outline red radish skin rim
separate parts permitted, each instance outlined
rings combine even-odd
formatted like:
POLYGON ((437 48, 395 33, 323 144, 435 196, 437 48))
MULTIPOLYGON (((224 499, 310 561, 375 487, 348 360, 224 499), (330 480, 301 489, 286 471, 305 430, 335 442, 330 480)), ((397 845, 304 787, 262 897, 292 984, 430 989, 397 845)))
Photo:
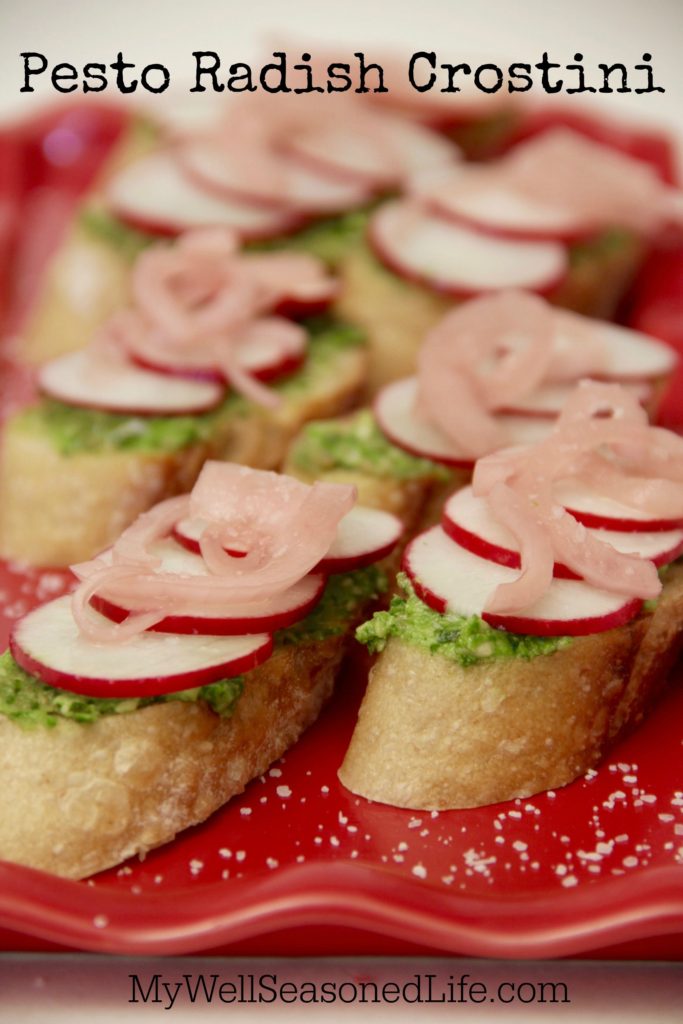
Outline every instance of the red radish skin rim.
MULTIPOLYGON (((276 631, 294 624, 307 616, 319 602, 325 590, 326 580, 322 577, 319 588, 308 601, 289 611, 260 617, 246 616, 240 617, 206 618, 187 615, 169 615, 148 630, 168 634, 222 636, 237 636, 276 631)), ((123 622, 130 614, 127 609, 99 595, 94 595, 90 602, 93 608, 115 623, 123 622)))
POLYGON ((356 556, 336 557, 324 558, 310 571, 324 573, 328 575, 342 574, 367 567, 390 555, 396 546, 398 538, 387 543, 381 548, 356 556))
POLYGON ((274 315, 278 315, 295 321, 324 314, 332 305, 335 297, 330 297, 310 301, 294 297, 286 297, 282 299, 274 306, 272 311, 274 315))
POLYGON ((369 191, 368 200, 374 195, 385 193, 392 187, 385 177, 379 173, 365 172, 335 165, 333 161, 328 161, 323 157, 314 155, 307 151, 299 149, 295 140, 287 142, 287 150, 300 164, 313 172, 340 182, 365 188, 369 191))
MULTIPOLYGON (((182 152, 179 156, 179 161, 183 174, 197 187, 219 199, 242 203, 248 206, 272 212, 283 217, 307 219, 325 219, 341 215, 352 209, 357 209, 370 201, 373 197, 370 193, 364 196, 358 196, 357 201, 346 205, 342 203, 323 208, 307 205, 305 199, 294 200, 269 197, 265 198, 238 186, 220 183, 208 177, 191 165, 188 158, 182 152)), ((354 184, 353 182, 340 180, 338 175, 320 174, 339 186, 343 183, 354 184)))
MULTIPOLYGON (((637 616, 642 609, 643 603, 641 599, 635 597, 613 612, 595 617, 565 620, 547 620, 526 618, 522 616, 509 616, 482 612, 481 617, 491 627, 507 632, 524 635, 552 637, 596 635, 625 624, 637 616), (599 623, 599 628, 593 628, 599 623)), ((441 614, 448 613, 447 602, 421 583, 413 573, 409 563, 412 541, 403 552, 402 569, 408 576, 418 598, 429 607, 441 614)))
POLYGON ((524 635, 548 637, 567 636, 574 637, 599 634, 626 624, 638 615, 642 608, 643 603, 639 598, 634 598, 614 612, 607 615, 591 618, 556 621, 536 620, 519 616, 500 615, 482 612, 482 620, 494 628, 524 635), (599 623, 599 628, 594 627, 599 623))
MULTIPOLYGON (((125 225, 147 234, 161 238, 174 238, 188 230, 208 226, 203 224, 197 225, 155 220, 129 211, 118 203, 112 203, 109 208, 110 212, 125 225)), ((308 219, 290 214, 271 226, 264 225, 261 229, 232 227, 243 243, 267 241, 293 234, 306 225, 308 219)))
POLYGON ((587 226, 555 231, 549 229, 536 231, 530 228, 498 227, 492 224, 479 221, 474 217, 461 212, 456 212, 440 202, 437 198, 427 199, 426 205, 430 211, 446 220, 486 236, 513 241, 557 242, 566 245, 585 243, 599 237, 601 232, 593 226, 587 226))
MULTIPOLYGON (((521 560, 520 553, 492 543, 466 529, 448 516, 444 510, 440 524, 446 534, 460 546, 474 554, 487 560, 514 569, 521 569, 521 560)), ((683 551, 683 539, 679 544, 651 559, 654 565, 658 567, 664 566, 676 560, 683 551)), ((555 562, 553 575, 557 578, 579 580, 583 578, 565 565, 555 562)), ((637 531, 615 531, 618 532, 659 532, 657 531, 644 531, 642 527, 637 531)))
MULTIPOLYGON (((521 569, 520 553, 489 542, 456 523, 445 513, 445 512, 442 516, 441 525, 445 533, 461 547, 486 560, 514 569, 521 569)), ((582 578, 562 563, 555 563, 553 575, 557 578, 578 580, 582 578)), ((683 550, 683 540, 679 548, 683 550)))
POLYGON ((379 408, 379 398, 382 392, 379 392, 373 404, 373 415, 381 431, 392 444, 414 456, 457 469, 472 471, 475 463, 474 459, 451 457, 432 454, 425 450, 409 445, 393 436, 391 431, 385 427, 379 408))
MULTIPOLYGON (((511 286, 505 285, 488 288, 468 288, 446 283, 435 277, 407 268, 387 251, 381 240, 377 236, 377 230, 371 219, 367 233, 367 238, 371 249, 380 262, 398 277, 436 293, 464 300, 482 295, 493 294, 511 286)), ((565 283, 570 274, 569 264, 566 260, 564 269, 553 278, 540 287, 532 288, 527 286, 526 290, 543 297, 551 295, 565 283)))
MULTIPOLYGON (((128 353, 131 362, 145 369, 167 376, 203 382, 213 382, 229 387, 231 382, 221 371, 208 368, 198 368, 163 365, 133 353, 128 353)), ((306 352, 296 356, 292 355, 285 358, 275 365, 250 372, 251 376, 263 382, 278 380, 298 371, 306 361, 306 352)))
POLYGON ((583 525, 590 528, 604 528, 619 532, 661 532, 683 528, 683 516, 673 519, 663 519, 649 520, 621 518, 617 519, 595 513, 585 512, 566 506, 566 510, 579 522, 583 525))
MULTIPOLYGON (((313 574, 322 573, 326 575, 332 575, 354 571, 371 565, 389 555, 395 547, 399 537, 388 542, 380 548, 354 556, 325 557, 309 571, 313 574)), ((175 526, 171 534, 174 540, 186 549, 196 554, 201 554, 199 542, 183 533, 175 526)), ((240 557, 243 553, 225 549, 234 557, 240 557)), ((104 610, 96 605, 98 611, 104 610)), ((109 614, 105 610, 104 614, 109 614)))
POLYGON ((158 696, 204 686, 222 679, 231 678, 252 670, 264 663, 272 654, 274 643, 273 637, 269 636, 262 646, 248 654, 225 663, 191 671, 174 676, 147 677, 131 680, 108 681, 91 677, 70 675, 49 667, 31 657, 16 641, 16 626, 10 635, 9 646, 10 652, 16 663, 24 670, 48 685, 85 696, 100 698, 128 698, 158 696))
POLYGON ((167 409, 163 411, 143 407, 117 408, 92 401, 79 400, 71 398, 67 401, 59 399, 69 406, 97 411, 109 412, 123 416, 156 417, 171 418, 179 416, 192 416, 212 412, 220 406, 225 398, 225 393, 219 393, 217 399, 209 404, 207 403, 197 406, 184 406, 180 409, 167 409))

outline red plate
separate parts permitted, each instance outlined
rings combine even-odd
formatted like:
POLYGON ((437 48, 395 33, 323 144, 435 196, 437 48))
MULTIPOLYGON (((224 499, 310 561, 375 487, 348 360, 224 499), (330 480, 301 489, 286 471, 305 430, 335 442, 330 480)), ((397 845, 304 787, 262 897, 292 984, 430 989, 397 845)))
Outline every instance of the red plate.
MULTIPOLYGON (((40 948, 28 936, 74 948, 122 953, 177 954, 208 950, 327 954, 435 949, 469 955, 534 957, 576 954, 650 936, 672 935, 659 956, 680 956, 683 923, 683 689, 674 685, 644 726, 616 750, 600 771, 555 793, 470 811, 419 813, 371 804, 345 791, 335 776, 348 741, 364 681, 364 667, 356 662, 340 682, 335 699, 309 733, 268 774, 206 823, 152 854, 84 882, 70 882, 8 864, 0 864, 0 926, 19 934, 2 934, 3 948, 40 948)), ((4 602, 2 633, 17 615, 69 586, 66 573, 14 572, 5 566, 0 574, 4 602)))
MULTIPOLYGON (((371 804, 344 791, 335 776, 348 741, 365 679, 364 666, 356 662, 339 682, 336 696, 315 726, 268 774, 210 820, 139 862, 132 862, 85 882, 71 882, 2 862, 0 868, 0 949, 72 948, 120 953, 181 954, 202 951, 268 955, 324 955, 435 952, 517 958, 577 955, 601 949, 601 955, 670 959, 683 958, 683 678, 680 674, 645 725, 617 748, 598 772, 552 794, 470 811, 418 813, 371 804)), ((0 565, 0 642, 5 641, 12 621, 35 604, 61 592, 68 584, 66 574, 23 572, 0 565)), ((677 422, 683 421, 680 398, 677 422)))

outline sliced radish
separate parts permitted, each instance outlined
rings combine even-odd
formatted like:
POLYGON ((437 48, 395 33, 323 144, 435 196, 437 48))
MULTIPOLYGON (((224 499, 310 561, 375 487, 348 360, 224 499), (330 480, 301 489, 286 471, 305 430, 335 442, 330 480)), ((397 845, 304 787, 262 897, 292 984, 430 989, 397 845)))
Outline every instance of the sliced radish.
POLYGON ((683 514, 677 517, 665 518, 653 518, 642 511, 600 494, 582 482, 574 481, 561 481, 556 484, 555 495, 557 501, 570 511, 575 518, 587 527, 608 529, 620 532, 647 531, 668 531, 683 528, 683 514))
POLYGON ((354 130, 354 124, 342 125, 331 121, 325 129, 296 134, 287 143, 290 151, 320 170, 374 189, 382 189, 398 184, 408 176, 438 167, 450 166, 461 156, 455 146, 441 135, 417 123, 393 117, 382 117, 376 136, 354 130))
POLYGON ((10 650, 18 665, 47 684, 77 693, 95 697, 146 697, 190 689, 249 671, 264 662, 272 652, 273 640, 271 635, 234 636, 169 635, 145 631, 127 642, 115 645, 93 643, 82 636, 73 618, 70 595, 65 595, 32 611, 15 625, 10 638, 10 650))
MULTIPOLYGON (((179 364, 175 361, 163 363, 154 359, 131 355, 131 359, 136 365, 160 374, 202 381, 210 381, 224 385, 229 383, 224 373, 220 369, 209 367, 199 367, 179 364)), ((300 369, 305 359, 305 354, 297 355, 285 355, 277 362, 273 361, 254 368, 249 367, 251 375, 260 380, 266 382, 284 377, 300 369)))
POLYGON ((200 413, 216 407, 225 395, 224 387, 216 382, 174 378, 166 374, 151 372, 125 360, 112 358, 99 362, 85 349, 56 358, 43 365, 38 372, 39 387, 44 394, 74 406, 141 415, 174 415, 200 413))
POLYGON ((577 636, 606 631, 628 622, 637 615, 643 603, 638 599, 625 600, 622 596, 600 590, 580 580, 554 579, 545 595, 523 614, 507 615, 483 612, 485 604, 498 585, 513 582, 519 575, 518 571, 481 558, 457 544, 439 527, 434 527, 414 539, 404 552, 404 568, 411 580, 420 599, 437 611, 466 616, 477 615, 494 627, 517 633, 540 636, 577 636))
MULTIPOLYGON (((623 382, 634 381, 645 381, 663 377, 673 372, 678 362, 677 353, 667 344, 646 334, 622 326, 592 320, 591 325, 604 348, 604 361, 602 371, 595 375, 607 380, 623 382)), ((580 340, 574 338, 566 340, 565 344, 579 346, 580 340)))
MULTIPOLYGON (((327 554, 314 569, 315 573, 333 574, 352 571, 374 563, 389 554, 398 541, 403 531, 402 523, 394 515, 381 510, 356 506, 342 518, 337 528, 336 536, 327 554)), ((202 520, 183 519, 175 527, 174 536, 188 551, 199 552, 199 539, 206 525, 202 520)), ((231 551, 236 557, 239 552, 231 551)))
MULTIPOLYGON (((191 614, 169 615, 151 628, 156 632, 226 636, 270 632, 287 627, 305 617, 322 597, 326 578, 320 574, 307 576, 285 591, 261 603, 246 605, 237 612, 233 609, 220 616, 209 617, 201 607, 191 614)), ((202 557, 170 538, 151 545, 150 552, 160 560, 160 568, 162 572, 191 577, 210 576, 202 557)), ((149 610, 130 601, 126 606, 110 599, 103 593, 93 597, 92 606, 110 619, 120 623, 129 613, 149 610)), ((242 552, 231 552, 238 558, 242 552)))
POLYGON ((196 140, 181 149, 180 156, 184 170, 193 182, 217 196, 240 202, 245 202, 271 210, 300 214, 330 214, 345 211, 366 203, 370 197, 370 191, 361 184, 345 181, 310 166, 293 156, 281 155, 278 159, 278 173, 273 175, 272 181, 260 182, 257 175, 248 175, 241 161, 233 158, 228 147, 217 147, 206 141, 196 140))
MULTIPOLYGON (((380 428, 390 441, 412 454, 455 467, 469 469, 474 465, 474 460, 460 451, 455 443, 442 431, 416 415, 417 378, 413 377, 397 381, 383 388, 376 397, 374 411, 380 428)), ((496 418, 506 433, 506 446, 533 443, 545 437, 553 422, 539 416, 501 415, 496 418)))
MULTIPOLYGON (((471 486, 458 491, 450 497, 443 508, 442 525, 444 530, 456 543, 482 558, 513 568, 520 568, 519 544, 510 530, 494 516, 486 500, 474 496, 471 486)), ((604 529, 588 529, 589 533, 599 540, 609 544, 619 552, 629 554, 637 554, 658 566, 670 563, 683 551, 683 530, 659 531, 621 532, 604 529)), ((580 578, 573 571, 561 564, 555 564, 555 577, 573 579, 580 578)))
MULTIPOLYGON (((240 335, 236 356, 239 366, 260 380, 272 380, 290 373, 299 368, 305 359, 308 336, 302 326, 281 318, 272 317, 255 321, 247 326, 240 335)), ((203 365, 202 350, 198 347, 195 352, 197 357, 194 362, 184 363, 175 357, 172 348, 160 351, 152 356, 142 356, 132 352, 128 355, 138 365, 165 374, 199 380, 211 380, 224 384, 229 383, 223 371, 215 366, 203 365)))
MULTIPOLYGON (((506 413, 529 417, 536 416, 554 420, 560 413, 564 405, 575 389, 576 383, 571 384, 549 384, 536 388, 531 394, 520 399, 510 406, 506 406, 499 411, 506 413)), ((650 399, 652 393, 649 385, 644 382, 624 385, 626 389, 643 405, 650 399)))
POLYGON ((492 237, 452 222, 428 211, 415 202, 398 200, 386 204, 375 213, 370 222, 370 241, 379 258, 398 275, 444 293, 465 297, 507 288, 523 288, 541 293, 549 292, 563 280, 568 269, 567 252, 561 244, 552 242, 515 241, 492 237))
POLYGON ((302 223, 292 211, 275 210, 237 200, 220 199, 195 183, 184 173, 177 160, 170 152, 162 152, 145 158, 123 169, 111 182, 106 198, 111 209, 120 219, 133 226, 153 234, 172 236, 193 228, 208 226, 230 227, 245 241, 274 238, 292 231, 302 223))
POLYGON ((486 174, 477 188, 467 182, 464 188, 453 187, 430 200, 430 204, 437 213, 478 230, 495 236, 521 240, 535 240, 573 242, 595 233, 595 226, 583 221, 578 213, 567 208, 553 206, 532 197, 521 194, 501 182, 489 181, 486 174))

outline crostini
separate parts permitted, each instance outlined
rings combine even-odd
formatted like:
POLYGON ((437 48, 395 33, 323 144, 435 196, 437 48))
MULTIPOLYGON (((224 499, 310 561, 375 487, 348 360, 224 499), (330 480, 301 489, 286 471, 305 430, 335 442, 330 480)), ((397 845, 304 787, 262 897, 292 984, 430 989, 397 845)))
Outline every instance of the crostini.
POLYGON ((339 312, 367 330, 372 352, 371 390, 412 372, 422 336, 456 300, 516 287, 546 296, 555 304, 591 316, 610 318, 633 278, 650 239, 670 223, 681 218, 681 196, 645 164, 562 128, 520 144, 499 161, 480 165, 462 165, 454 172, 416 182, 412 195, 382 204, 370 217, 365 242, 357 245, 343 262, 339 312))
POLYGON ((379 561, 396 545, 402 527, 393 515, 356 506, 353 487, 320 484, 310 487, 284 476, 225 463, 206 463, 191 494, 168 499, 136 520, 99 558, 73 567, 79 583, 74 592, 33 609, 13 626, 9 651, 0 658, 0 857, 67 877, 82 878, 170 840, 177 832, 205 819, 278 758, 314 720, 327 697, 354 627, 384 587, 379 561))
POLYGON ((347 788, 370 799, 409 808, 443 809, 477 806, 526 796, 566 784, 596 766, 619 737, 638 722, 661 687, 683 641, 683 567, 677 560, 683 550, 683 440, 665 429, 650 427, 641 405, 620 386, 585 381, 570 397, 550 435, 539 444, 513 447, 477 461, 472 487, 454 494, 444 506, 441 524, 417 536, 404 551, 403 595, 357 630, 358 638, 379 654, 339 777, 347 788))
POLYGON ((78 213, 72 231, 52 261, 42 294, 20 333, 22 357, 33 363, 86 345, 93 331, 128 296, 131 259, 153 242, 197 228, 224 227, 235 233, 243 244, 261 248, 285 246, 316 255, 334 267, 365 227, 364 210, 389 190, 398 189, 418 168, 451 165, 460 156, 456 146, 429 128, 392 114, 375 112, 345 97, 334 98, 334 120, 330 120, 329 98, 301 98, 248 96, 228 106, 228 112, 212 126, 159 138, 138 158, 116 162, 78 213))
POLYGON ((507 292, 468 301, 447 314, 425 336, 417 361, 417 374, 384 386, 376 396, 373 407, 340 419, 307 424, 291 446, 287 459, 288 471, 306 481, 321 479, 354 482, 366 503, 393 510, 408 526, 440 509, 446 495, 469 481, 476 458, 499 448, 540 439, 549 431, 576 381, 588 377, 624 383, 652 416, 678 362, 674 349, 645 334, 555 308, 539 297, 519 292, 507 292))
POLYGON ((4 557, 46 566, 63 566, 90 556, 108 544, 143 510, 166 496, 189 489, 206 457, 222 458, 263 468, 277 468, 291 439, 306 420, 347 410, 362 391, 367 357, 358 331, 321 312, 335 294, 336 284, 319 261, 303 254, 238 254, 235 237, 223 229, 187 233, 173 244, 151 247, 138 257, 132 276, 133 304, 109 319, 87 348, 46 362, 36 374, 41 398, 9 418, 4 428, 0 458, 0 553, 4 557))

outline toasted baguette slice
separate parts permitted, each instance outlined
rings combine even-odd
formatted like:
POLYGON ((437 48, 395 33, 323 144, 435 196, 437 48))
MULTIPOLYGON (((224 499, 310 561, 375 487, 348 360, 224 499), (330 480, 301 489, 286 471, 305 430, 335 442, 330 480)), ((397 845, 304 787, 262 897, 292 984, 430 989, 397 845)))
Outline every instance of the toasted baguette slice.
MULTIPOLYGON (((380 262, 364 242, 351 248, 340 269, 343 286, 336 308, 341 315, 366 330, 371 352, 371 363, 368 381, 368 395, 373 395, 385 384, 415 372, 417 353, 427 333, 456 301, 395 275, 380 262)), ((631 234, 615 231, 590 244, 574 246, 570 254, 571 268, 567 279, 549 298, 553 303, 589 316, 611 318, 629 286, 643 257, 643 244, 631 234)))
POLYGON ((428 460, 414 457, 392 445, 381 433, 370 410, 364 409, 347 416, 327 421, 311 421, 305 425, 288 450, 283 467, 283 471, 308 483, 318 480, 354 484, 358 489, 358 499, 361 504, 389 511, 401 518, 408 533, 422 522, 427 509, 440 510, 446 496, 469 480, 467 472, 451 471, 428 460))
POLYGON ((316 717, 330 693, 347 642, 343 636, 316 643, 279 647, 268 662, 243 676, 243 692, 231 717, 220 717, 204 703, 168 702, 121 714, 112 714, 84 724, 62 719, 54 726, 25 729, 0 715, 0 858, 71 878, 85 877, 171 840, 179 831, 202 821, 243 789, 291 746, 316 717))
POLYGON ((92 338, 94 332, 111 314, 125 305, 129 296, 130 265, 136 250, 129 245, 114 247, 85 226, 88 217, 101 218, 104 211, 102 193, 108 182, 121 168, 152 151, 160 142, 159 132, 152 123, 142 117, 133 117, 101 168, 86 200, 77 207, 65 234, 53 252, 40 280, 40 288, 20 330, 19 355, 28 363, 39 364, 65 352, 84 347, 92 338))
POLYGON ((45 427, 22 413, 6 423, 0 455, 0 556, 32 564, 51 567, 64 566, 87 558, 107 547, 138 514, 162 499, 190 489, 206 457, 228 460, 266 469, 277 468, 296 431, 312 417, 337 414, 352 405, 362 388, 367 358, 363 347, 351 346, 330 351, 324 359, 310 363, 299 379, 292 378, 282 387, 283 404, 272 413, 242 401, 228 406, 212 420, 205 440, 188 444, 174 451, 114 449, 62 453, 45 427))
POLYGON ((661 688, 683 642, 683 564, 670 568, 663 592, 655 610, 618 629, 573 640, 568 647, 526 661, 515 657, 467 667, 399 639, 390 640, 371 673, 355 732, 338 775, 349 790, 372 800, 406 808, 440 809, 473 807, 530 795, 567 784, 597 764, 623 733, 640 722, 648 705, 661 688))

